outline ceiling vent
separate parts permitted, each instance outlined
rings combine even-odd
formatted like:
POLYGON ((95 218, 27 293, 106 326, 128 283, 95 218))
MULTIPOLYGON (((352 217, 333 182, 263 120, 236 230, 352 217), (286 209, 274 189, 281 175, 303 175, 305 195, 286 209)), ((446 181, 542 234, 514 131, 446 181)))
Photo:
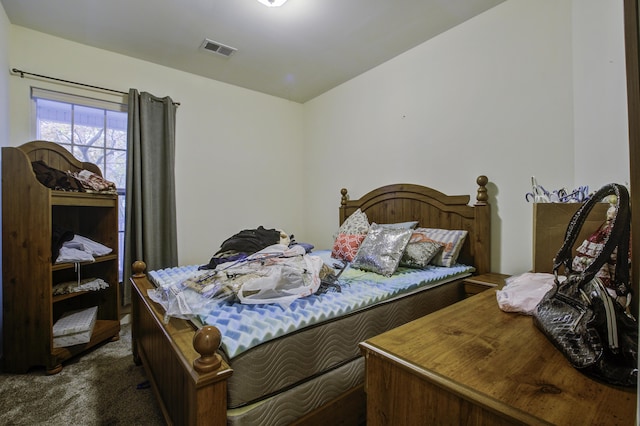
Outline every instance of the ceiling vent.
POLYGON ((209 39, 205 39, 201 46, 201 49, 215 53, 225 57, 230 57, 233 53, 237 51, 237 49, 220 43, 209 39))

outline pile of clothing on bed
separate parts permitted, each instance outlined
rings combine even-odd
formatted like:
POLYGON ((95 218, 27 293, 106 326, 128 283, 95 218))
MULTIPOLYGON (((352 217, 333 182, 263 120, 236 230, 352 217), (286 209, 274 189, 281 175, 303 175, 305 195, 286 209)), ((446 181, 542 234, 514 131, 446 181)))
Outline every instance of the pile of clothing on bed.
MULTIPOLYGON (((292 237, 282 230, 276 229, 265 229, 262 225, 255 229, 245 229, 225 240, 221 245, 218 251, 214 254, 209 263, 200 267, 200 269, 214 269, 220 264, 244 259, 250 255, 255 253, 269 246, 279 244, 277 245, 293 246, 297 244, 292 237)), ((314 247, 310 246, 305 251, 309 251, 314 247)))
POLYGON ((400 266, 422 270, 431 266, 450 267, 454 265, 468 231, 421 228, 416 229, 417 221, 383 225, 370 223, 365 213, 358 209, 339 227, 330 258, 340 262, 337 267, 328 265, 322 258, 311 253, 313 246, 309 244, 297 243, 293 237, 279 229, 267 229, 262 226, 254 229, 245 229, 225 240, 207 264, 199 267, 197 273, 176 283, 158 289, 151 293, 150 297, 165 307, 168 316, 189 318, 207 310, 211 300, 247 304, 278 304, 287 307, 296 299, 329 289, 341 291, 336 279, 347 266, 391 278, 400 266), (186 289, 192 290, 199 296, 188 301, 186 289))
POLYGON ((311 244, 297 243, 293 237, 282 230, 260 227, 253 229, 245 229, 225 240, 208 264, 198 267, 198 273, 173 285, 152 292, 151 297, 166 306, 168 316, 187 317, 197 313, 200 303, 185 299, 187 296, 183 290, 188 288, 210 300, 225 302, 240 302, 244 304, 255 304, 274 303, 287 306, 296 299, 310 295, 319 290, 323 278, 334 271, 326 266, 321 258, 309 254, 313 248, 311 244))

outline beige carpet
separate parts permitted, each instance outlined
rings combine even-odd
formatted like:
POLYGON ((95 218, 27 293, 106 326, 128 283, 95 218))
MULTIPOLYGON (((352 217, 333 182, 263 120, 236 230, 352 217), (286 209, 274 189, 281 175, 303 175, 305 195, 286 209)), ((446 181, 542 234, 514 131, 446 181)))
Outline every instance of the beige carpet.
POLYGON ((24 375, 0 374, 0 425, 160 425, 164 424, 163 420, 151 389, 140 385, 146 382, 143 368, 134 364, 131 349, 130 324, 123 324, 119 341, 106 343, 64 364, 63 370, 56 375, 46 376, 44 369, 36 369, 24 375))

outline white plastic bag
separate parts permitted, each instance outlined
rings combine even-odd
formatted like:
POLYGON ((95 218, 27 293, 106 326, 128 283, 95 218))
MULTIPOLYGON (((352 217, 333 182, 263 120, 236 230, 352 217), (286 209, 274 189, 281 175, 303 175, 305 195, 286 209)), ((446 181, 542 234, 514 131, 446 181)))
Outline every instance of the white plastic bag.
POLYGON ((308 255, 297 255, 293 257, 279 257, 272 265, 267 268, 267 273, 246 281, 238 290, 237 296, 241 303, 246 304, 277 303, 287 306, 298 298, 308 296, 316 292, 321 284, 319 275, 323 262, 320 257, 308 255))

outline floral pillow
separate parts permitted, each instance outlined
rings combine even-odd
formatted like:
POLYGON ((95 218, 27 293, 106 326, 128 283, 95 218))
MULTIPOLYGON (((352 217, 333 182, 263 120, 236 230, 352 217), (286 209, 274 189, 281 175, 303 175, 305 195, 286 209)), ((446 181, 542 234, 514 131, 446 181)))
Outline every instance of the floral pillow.
POLYGON ((332 258, 338 259, 342 259, 348 262, 352 262, 356 255, 361 244, 365 238, 365 234, 342 234, 341 232, 335 240, 331 255, 332 258))
POLYGON ((377 273, 381 275, 389 277, 397 270, 400 260, 411 237, 412 233, 412 229, 394 228, 388 228, 382 227, 374 223, 372 224, 353 261, 352 266, 356 268, 377 273))
POLYGON ((355 235, 360 234, 365 235, 368 231, 370 226, 367 215, 358 208, 355 212, 350 215, 342 224, 334 236, 334 241, 338 236, 340 234, 353 234, 355 235))
POLYGON ((340 227, 334 237, 334 243, 331 257, 347 261, 352 262, 359 247, 369 230, 370 226, 367 215, 359 209, 358 209, 346 219, 340 227))
POLYGON ((466 230, 454 230, 427 228, 418 228, 413 232, 423 234, 425 241, 430 241, 442 244, 442 250, 436 254, 430 263, 439 266, 449 267, 456 263, 461 249, 468 233, 466 230))

